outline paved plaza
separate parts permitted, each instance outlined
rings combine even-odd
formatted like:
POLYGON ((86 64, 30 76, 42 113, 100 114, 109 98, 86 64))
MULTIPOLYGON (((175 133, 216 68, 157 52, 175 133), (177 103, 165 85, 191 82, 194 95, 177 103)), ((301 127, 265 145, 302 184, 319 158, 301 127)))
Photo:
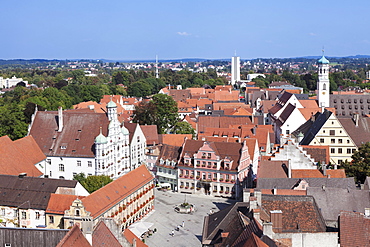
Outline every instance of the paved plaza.
POLYGON ((153 223, 152 229, 156 228, 156 232, 144 241, 149 247, 159 247, 174 246, 182 247, 201 246, 202 230, 204 217, 212 211, 216 212, 236 202, 235 200, 210 196, 189 194, 175 193, 169 191, 165 192, 155 190, 155 210, 141 220, 145 222, 153 223), (191 204, 195 204, 196 210, 193 214, 182 214, 174 212, 174 206, 182 203, 185 201, 191 204), (169 235, 177 226, 182 225, 183 220, 184 222, 184 227, 179 227, 179 231, 174 230, 174 236, 169 235))

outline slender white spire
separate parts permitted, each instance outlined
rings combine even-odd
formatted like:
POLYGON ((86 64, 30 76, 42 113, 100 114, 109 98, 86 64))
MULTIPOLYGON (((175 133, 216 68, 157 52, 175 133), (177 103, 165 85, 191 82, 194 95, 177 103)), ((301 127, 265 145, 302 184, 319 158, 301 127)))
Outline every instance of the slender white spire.
POLYGON ((156 78, 159 78, 158 65, 158 55, 156 55, 156 66, 155 64, 156 70, 156 78))

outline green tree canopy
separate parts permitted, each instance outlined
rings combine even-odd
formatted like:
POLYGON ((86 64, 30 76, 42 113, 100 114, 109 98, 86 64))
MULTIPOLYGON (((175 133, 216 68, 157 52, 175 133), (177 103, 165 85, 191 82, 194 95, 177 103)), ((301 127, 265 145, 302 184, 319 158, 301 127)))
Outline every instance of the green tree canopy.
POLYGON ((138 123, 142 125, 147 124, 157 125, 158 133, 162 134, 173 127, 178 121, 178 110, 176 101, 174 101, 172 97, 164 94, 155 94, 150 102, 143 102, 139 104, 139 105, 135 107, 136 113, 135 117, 134 117, 133 121, 138 123))
POLYGON ((195 135, 195 131, 193 127, 188 122, 182 121, 181 122, 177 122, 174 126, 173 131, 174 134, 192 134, 193 136, 195 135))
POLYGON ((84 173, 79 173, 74 176, 73 179, 78 181, 89 193, 92 193, 97 190, 103 187, 113 181, 109 176, 103 175, 95 175, 86 177, 84 173))
POLYGON ((370 176, 370 142, 361 145, 358 150, 352 156, 352 161, 350 162, 347 161, 342 164, 342 167, 345 169, 347 176, 356 178, 355 179, 357 183, 358 182, 364 183, 365 180, 367 176, 370 176))

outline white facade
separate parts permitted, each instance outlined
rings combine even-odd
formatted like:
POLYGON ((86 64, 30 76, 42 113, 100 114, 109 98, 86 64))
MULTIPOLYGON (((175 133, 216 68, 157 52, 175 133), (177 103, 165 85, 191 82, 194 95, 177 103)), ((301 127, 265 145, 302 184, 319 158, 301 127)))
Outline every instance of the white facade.
POLYGON ((136 168, 141 165, 141 164, 146 162, 146 153, 145 155, 146 149, 146 138, 143 132, 138 124, 137 124, 131 140, 130 147, 130 162, 131 168, 132 170, 136 168))
POLYGON ((231 85, 233 85, 237 82, 240 81, 240 57, 234 56, 232 57, 231 70, 231 85))
POLYGON ((14 75, 12 78, 8 78, 4 79, 3 77, 0 77, 0 88, 9 88, 15 86, 16 86, 16 84, 22 81, 26 84, 26 86, 28 85, 28 81, 23 81, 23 79, 21 78, 16 78, 14 75))
POLYGON ((329 70, 329 61, 323 56, 318 62, 318 74, 317 91, 318 89, 317 96, 318 106, 321 107, 329 107, 330 103, 329 95, 330 91, 329 70))
POLYGON ((121 125, 117 117, 117 107, 115 103, 111 101, 107 106, 108 118, 110 122, 108 129, 108 136, 106 137, 100 133, 95 139, 95 155, 96 175, 106 175, 114 179, 115 179, 125 174, 131 170, 130 164, 129 153, 129 131, 124 127, 121 128, 121 125))
POLYGON ((80 173, 84 173, 87 176, 96 175, 95 162, 95 157, 80 158, 82 157, 53 157, 49 156, 47 158, 44 171, 42 171, 47 177, 52 178, 69 179, 69 180, 73 179, 73 176, 80 173))

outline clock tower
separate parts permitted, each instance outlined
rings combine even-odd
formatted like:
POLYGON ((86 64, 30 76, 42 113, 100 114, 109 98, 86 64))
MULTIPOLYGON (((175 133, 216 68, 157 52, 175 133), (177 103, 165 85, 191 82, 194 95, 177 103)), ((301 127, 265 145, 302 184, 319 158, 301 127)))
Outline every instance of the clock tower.
POLYGON ((330 91, 329 72, 329 61, 325 58, 324 54, 318 61, 318 72, 317 93, 317 98, 318 106, 321 107, 329 107, 330 102, 329 95, 330 91))

